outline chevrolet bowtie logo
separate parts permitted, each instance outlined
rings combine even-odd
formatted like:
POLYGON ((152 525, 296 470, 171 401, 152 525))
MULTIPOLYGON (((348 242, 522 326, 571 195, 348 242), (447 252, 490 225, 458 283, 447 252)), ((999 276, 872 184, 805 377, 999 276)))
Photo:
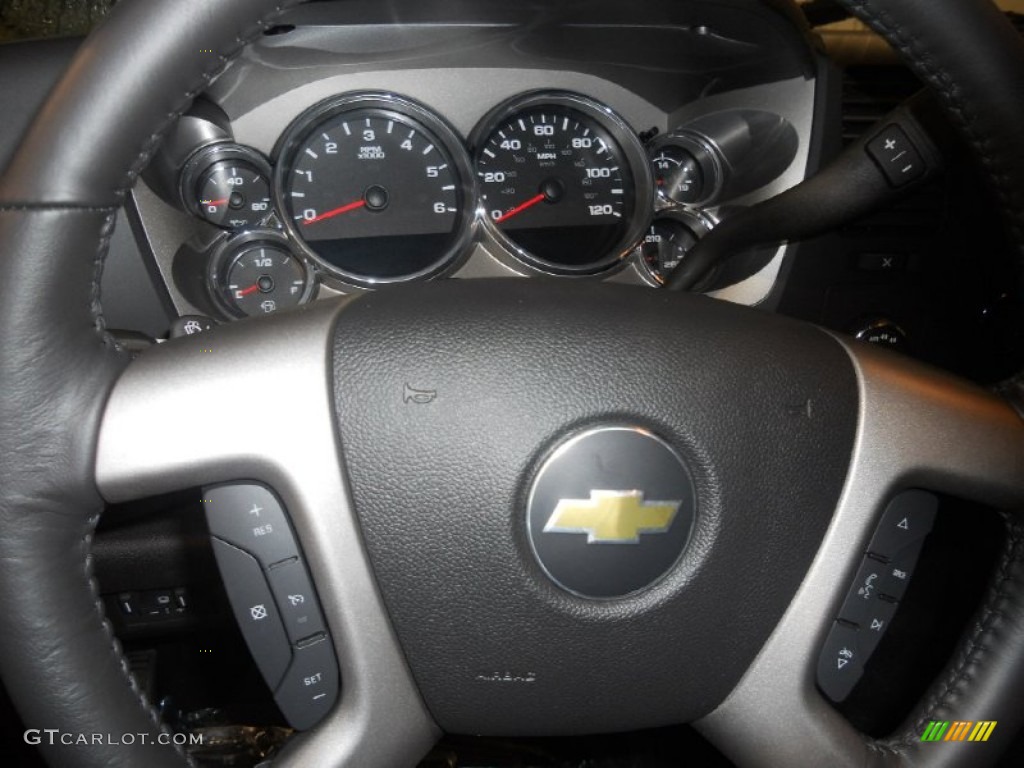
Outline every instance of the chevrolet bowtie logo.
POLYGON ((589 500, 575 499, 561 499, 544 527, 544 532, 577 533, 587 533, 587 543, 616 543, 623 544, 638 543, 640 533, 664 533, 669 530, 682 501, 643 501, 643 492, 635 490, 627 491, 591 490, 589 500))

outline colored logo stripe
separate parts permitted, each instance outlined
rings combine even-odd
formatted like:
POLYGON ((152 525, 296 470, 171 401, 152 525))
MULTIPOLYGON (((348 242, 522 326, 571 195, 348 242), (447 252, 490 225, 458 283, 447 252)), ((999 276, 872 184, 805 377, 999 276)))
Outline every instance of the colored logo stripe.
POLYGON ((946 735, 943 741, 963 741, 966 737, 973 723, 968 721, 954 721, 946 735))
POLYGON ((921 741, 973 741, 980 742, 988 740, 995 728, 997 721, 952 721, 930 721, 928 725, 922 734, 921 741))
POLYGON ((968 738, 969 741, 987 741, 994 729, 997 721, 979 721, 968 738))

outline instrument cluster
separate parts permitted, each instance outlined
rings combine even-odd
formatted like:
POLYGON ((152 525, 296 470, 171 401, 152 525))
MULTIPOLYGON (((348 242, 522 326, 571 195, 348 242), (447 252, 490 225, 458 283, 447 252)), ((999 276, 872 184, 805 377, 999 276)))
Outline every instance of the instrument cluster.
POLYGON ((717 221, 705 208, 719 197, 728 179, 726 159, 712 138, 684 128, 661 135, 641 135, 609 106, 582 94, 563 90, 540 90, 519 94, 492 107, 465 139, 443 117, 412 98, 390 92, 360 91, 329 97, 305 110, 282 131, 269 157, 233 141, 227 131, 192 151, 174 184, 179 203, 194 216, 224 232, 209 249, 204 285, 212 306, 221 316, 240 317, 270 313, 312 300, 322 285, 341 293, 451 275, 464 266, 481 243, 513 273, 604 278, 632 264, 642 281, 657 287, 717 221))

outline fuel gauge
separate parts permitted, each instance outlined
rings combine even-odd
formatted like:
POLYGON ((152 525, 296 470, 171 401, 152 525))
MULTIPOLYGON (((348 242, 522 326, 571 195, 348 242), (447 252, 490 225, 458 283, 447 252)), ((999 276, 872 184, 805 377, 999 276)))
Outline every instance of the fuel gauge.
POLYGON ((231 315, 239 317, 264 315, 297 306, 311 299, 313 284, 310 271, 304 261, 291 252, 284 238, 272 232, 254 232, 227 240, 214 257, 211 272, 211 290, 219 305, 231 315))

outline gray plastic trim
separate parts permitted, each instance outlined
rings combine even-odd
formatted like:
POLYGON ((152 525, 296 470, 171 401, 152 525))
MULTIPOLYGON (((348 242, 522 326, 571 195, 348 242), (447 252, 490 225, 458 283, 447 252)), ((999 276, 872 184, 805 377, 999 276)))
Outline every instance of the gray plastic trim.
POLYGON ((341 303, 319 302, 303 310, 226 325, 200 335, 173 340, 147 351, 127 369, 110 396, 100 434, 96 466, 97 485, 106 500, 117 502, 205 484, 241 480, 261 480, 275 489, 286 505, 310 567, 335 644, 342 677, 342 694, 334 710, 314 729, 291 740, 275 766, 349 766, 391 768, 415 765, 441 735, 422 702, 386 613, 372 573, 341 466, 340 445, 336 435, 330 367, 334 321, 341 303), (220 414, 222 402, 231 402, 232 412, 252 415, 226 424, 220 414))
POLYGON ((935 370, 877 348, 837 337, 849 352, 857 372, 861 396, 858 432, 847 482, 826 537, 795 598, 749 670, 723 704, 694 725, 736 763, 744 768, 794 765, 862 766, 868 764, 868 742, 816 690, 814 676, 818 653, 887 499, 896 491, 913 485, 1004 508, 1024 505, 1024 423, 1008 404, 990 393, 935 370))

